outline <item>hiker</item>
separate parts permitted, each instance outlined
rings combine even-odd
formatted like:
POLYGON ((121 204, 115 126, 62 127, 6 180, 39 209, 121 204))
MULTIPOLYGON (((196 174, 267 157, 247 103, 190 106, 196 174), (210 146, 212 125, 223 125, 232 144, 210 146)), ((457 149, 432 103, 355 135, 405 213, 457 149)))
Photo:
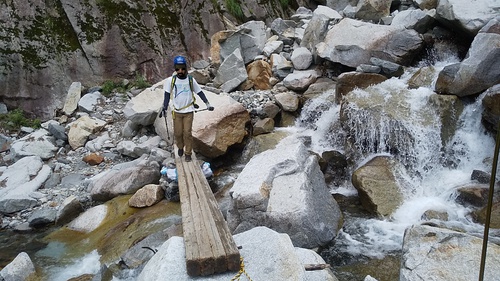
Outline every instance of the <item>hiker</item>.
POLYGON ((178 156, 185 155, 185 161, 191 161, 192 148, 193 144, 192 135, 192 127, 194 114, 195 110, 199 107, 196 103, 195 92, 206 105, 208 111, 213 111, 215 107, 211 106, 204 93, 197 82, 192 76, 188 75, 186 59, 182 56, 175 56, 174 63, 175 73, 170 77, 166 79, 164 86, 164 91, 163 114, 166 114, 170 100, 172 100, 172 113, 174 132, 174 136, 175 142, 178 148, 178 156))

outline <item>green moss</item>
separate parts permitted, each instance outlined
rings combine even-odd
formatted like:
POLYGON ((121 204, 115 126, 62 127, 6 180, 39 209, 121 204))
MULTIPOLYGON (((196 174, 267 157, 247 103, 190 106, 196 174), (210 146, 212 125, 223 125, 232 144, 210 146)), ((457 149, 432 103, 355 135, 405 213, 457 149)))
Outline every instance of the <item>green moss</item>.
POLYGON ((23 64, 31 66, 35 68, 44 68, 49 58, 57 57, 57 54, 76 50, 80 46, 77 38, 70 23, 65 16, 65 13, 60 1, 48 1, 47 6, 51 7, 50 11, 40 9, 36 10, 35 16, 31 17, 21 18, 12 13, 12 17, 16 17, 17 22, 22 22, 29 23, 29 25, 21 25, 14 27, 9 27, 4 23, 0 29, 0 34, 7 34, 2 39, 9 42, 12 37, 18 38, 16 47, 10 46, 1 50, 2 55, 6 57, 10 54, 19 54, 23 64))
POLYGON ((29 127, 37 129, 41 127, 41 121, 38 119, 30 119, 24 116, 24 112, 20 109, 16 109, 5 114, 0 114, 0 127, 5 130, 13 131, 17 131, 22 127, 29 127))
POLYGON ((239 20, 243 20, 244 19, 244 15, 242 10, 241 7, 241 3, 237 0, 225 0, 226 6, 227 11, 237 19, 239 20))
POLYGON ((132 81, 131 87, 140 88, 138 89, 143 89, 151 86, 151 85, 146 79, 144 76, 137 75, 133 83, 132 81))
POLYGON ((280 4, 283 9, 287 9, 289 5, 289 1, 287 0, 280 0, 280 4))
MULTIPOLYGON (((82 49, 82 45, 90 45, 101 40, 113 26, 118 26, 123 45, 133 53, 139 49, 138 45, 147 45, 150 49, 159 54, 174 44, 182 44, 185 49, 190 49, 189 43, 184 36, 183 22, 191 22, 198 27, 197 34, 209 43, 211 35, 205 25, 204 13, 207 12, 213 15, 222 14, 221 3, 225 3, 226 10, 242 22, 244 16, 242 8, 244 1, 238 0, 231 0, 190 1, 184 2, 176 0, 145 1, 101 0, 82 0, 74 18, 75 22, 70 22, 61 1, 51 0, 45 0, 43 7, 39 6, 33 15, 24 16, 23 14, 13 12, 13 5, 5 3, 7 18, 0 22, 0 39, 6 42, 14 41, 16 43, 0 47, 0 58, 3 63, 0 67, 0 74, 7 75, 20 65, 24 67, 40 69, 50 66, 50 60, 57 59, 63 60, 67 54, 82 49), (155 38, 161 38, 160 44, 155 38)), ((282 14, 284 10, 289 10, 296 4, 295 0, 280 0, 279 4, 274 0, 262 0, 258 4, 266 7, 273 15, 282 14)))
POLYGON ((151 85, 145 78, 145 77, 138 75, 136 75, 135 80, 130 83, 129 82, 126 86, 125 84, 121 82, 117 82, 110 80, 105 81, 102 86, 102 94, 107 97, 111 96, 114 93, 123 93, 134 88, 139 89, 143 89, 151 86, 151 85))

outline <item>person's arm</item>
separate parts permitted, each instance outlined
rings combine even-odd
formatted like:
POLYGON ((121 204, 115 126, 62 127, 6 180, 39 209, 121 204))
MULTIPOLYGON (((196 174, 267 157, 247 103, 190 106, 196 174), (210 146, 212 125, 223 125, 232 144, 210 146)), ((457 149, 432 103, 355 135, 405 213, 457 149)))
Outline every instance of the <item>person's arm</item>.
POLYGON ((166 90, 164 93, 163 109, 163 111, 167 112, 168 106, 170 99, 170 92, 169 94, 166 90))
POLYGON ((169 77, 165 82, 163 87, 164 93, 163 109, 162 109, 165 113, 168 109, 168 107, 170 99, 171 85, 170 85, 172 77, 169 77))
POLYGON ((202 100, 206 105, 208 110, 211 111, 215 110, 213 109, 215 108, 211 105, 210 104, 203 91, 199 91, 197 94, 202 100))

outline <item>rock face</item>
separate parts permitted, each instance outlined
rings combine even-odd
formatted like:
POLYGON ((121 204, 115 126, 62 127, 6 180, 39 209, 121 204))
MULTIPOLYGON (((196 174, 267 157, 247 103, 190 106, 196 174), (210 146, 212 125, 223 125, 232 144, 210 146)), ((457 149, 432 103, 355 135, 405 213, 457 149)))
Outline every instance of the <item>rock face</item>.
MULTIPOLYGON (((216 1, 189 0, 182 3, 162 0, 151 3, 147 1, 139 2, 121 1, 117 2, 72 0, 54 1, 50 6, 43 1, 16 0, 0 3, 0 44, 2 48, 0 54, 0 96, 9 108, 19 108, 45 119, 53 117, 57 109, 61 109, 64 102, 63 95, 74 81, 86 81, 89 87, 113 78, 133 78, 138 75, 144 76, 149 80, 157 81, 172 71, 171 61, 176 54, 184 54, 193 60, 210 56, 210 37, 218 31, 228 28, 224 17, 230 17, 216 1)), ((276 9, 276 1, 268 1, 264 4, 256 1, 245 1, 242 6, 245 11, 259 11, 260 19, 284 16, 290 10, 276 9)))

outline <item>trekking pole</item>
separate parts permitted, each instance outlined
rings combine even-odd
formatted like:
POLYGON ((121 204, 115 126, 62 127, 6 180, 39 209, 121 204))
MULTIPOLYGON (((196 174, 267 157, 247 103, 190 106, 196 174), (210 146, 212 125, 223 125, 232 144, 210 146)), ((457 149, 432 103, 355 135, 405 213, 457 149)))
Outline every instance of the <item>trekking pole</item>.
POLYGON ((195 110, 195 114, 197 112, 205 111, 209 109, 207 108, 203 108, 205 109, 195 110))
POLYGON ((487 249, 488 238, 490 225, 490 221, 492 208, 492 202, 493 198, 496 175, 497 165, 500 147, 500 121, 499 123, 497 133, 496 143, 492 168, 492 172, 491 174, 489 192, 487 208, 486 215, 485 227, 483 240, 483 244, 479 276, 479 281, 483 281, 484 275, 485 264, 487 249))
POLYGON ((170 142, 170 136, 169 132, 167 119, 166 115, 166 111, 165 113, 162 107, 160 110, 159 118, 160 116, 160 119, 163 115, 165 122, 165 123, 167 134, 167 138, 170 142))

